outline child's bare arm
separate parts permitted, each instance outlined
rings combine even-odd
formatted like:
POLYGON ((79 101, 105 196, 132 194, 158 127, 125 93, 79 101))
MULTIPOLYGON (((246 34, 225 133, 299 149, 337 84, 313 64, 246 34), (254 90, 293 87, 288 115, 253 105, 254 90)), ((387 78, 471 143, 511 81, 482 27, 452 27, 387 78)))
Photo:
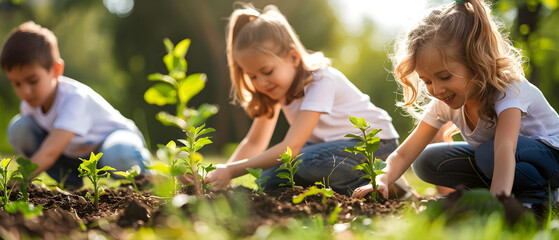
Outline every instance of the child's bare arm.
POLYGON ((275 115, 271 118, 266 117, 268 116, 263 116, 255 118, 247 134, 236 149, 232 155, 227 162, 232 162, 253 157, 265 151, 268 146, 274 132, 277 121, 281 110, 279 103, 275 107, 275 115))
POLYGON ((292 155, 297 155, 302 148, 314 129, 319 120, 321 113, 312 111, 300 111, 297 115, 289 129, 284 140, 258 155, 248 159, 244 159, 228 163, 224 168, 218 169, 210 174, 206 180, 206 182, 211 184, 216 187, 223 188, 227 186, 231 178, 237 177, 245 173, 246 173, 246 167, 267 169, 280 163, 277 160, 282 153, 286 151, 288 145, 292 150, 292 155))
POLYGON ((38 151, 31 157, 31 161, 39 165, 39 168, 33 173, 36 175, 40 173, 49 169, 56 161, 60 156, 72 138, 75 134, 67 130, 55 129, 49 133, 41 145, 38 151))
POLYGON ((493 194, 503 194, 510 195, 511 193, 514 180, 515 166, 515 155, 521 120, 521 111, 516 108, 512 108, 502 111, 499 116, 496 129, 494 145, 494 160, 495 158, 492 183, 490 190, 493 194))

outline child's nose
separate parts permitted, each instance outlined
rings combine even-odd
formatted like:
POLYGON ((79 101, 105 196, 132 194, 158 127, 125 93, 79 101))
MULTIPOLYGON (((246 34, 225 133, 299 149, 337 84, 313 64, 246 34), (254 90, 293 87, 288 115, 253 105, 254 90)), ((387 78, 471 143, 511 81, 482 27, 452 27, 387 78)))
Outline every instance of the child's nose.
POLYGON ((438 83, 433 83, 435 82, 432 83, 433 93, 436 97, 437 96, 445 92, 446 91, 446 87, 445 89, 444 84, 438 83))

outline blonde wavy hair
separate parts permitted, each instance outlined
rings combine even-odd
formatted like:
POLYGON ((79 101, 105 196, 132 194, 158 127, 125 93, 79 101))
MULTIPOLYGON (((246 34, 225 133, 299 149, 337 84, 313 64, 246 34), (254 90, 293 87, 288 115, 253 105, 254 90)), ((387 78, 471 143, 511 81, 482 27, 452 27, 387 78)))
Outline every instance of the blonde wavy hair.
POLYGON ((507 35, 500 33, 503 25, 490 14, 490 7, 482 0, 469 0, 462 4, 454 3, 443 6, 439 9, 433 10, 427 15, 413 28, 409 32, 406 37, 396 42, 396 52, 391 56, 394 68, 394 74, 403 91, 403 101, 398 104, 405 108, 412 116, 419 118, 425 106, 431 99, 428 95, 427 90, 415 71, 416 63, 416 55, 419 49, 430 44, 440 51, 445 63, 450 59, 460 62, 467 66, 474 76, 469 83, 474 88, 473 95, 467 97, 481 101, 478 113, 480 118, 492 125, 496 122, 495 102, 499 100, 497 97, 499 93, 505 93, 505 88, 515 81, 521 81, 524 75, 522 67, 523 57, 519 50, 514 47, 508 39, 507 35))
POLYGON ((239 103, 251 118, 262 116, 272 117, 274 113, 274 105, 278 102, 256 90, 250 79, 235 60, 236 53, 245 49, 250 49, 269 56, 280 58, 287 56, 291 50, 295 50, 301 58, 294 81, 287 93, 286 100, 288 105, 293 100, 304 96, 304 86, 312 81, 311 72, 330 66, 330 61, 320 52, 312 53, 305 48, 297 35, 284 16, 275 5, 267 5, 261 13, 251 5, 243 4, 241 8, 234 10, 229 19, 226 36, 227 56, 232 84, 231 94, 234 103, 239 103))

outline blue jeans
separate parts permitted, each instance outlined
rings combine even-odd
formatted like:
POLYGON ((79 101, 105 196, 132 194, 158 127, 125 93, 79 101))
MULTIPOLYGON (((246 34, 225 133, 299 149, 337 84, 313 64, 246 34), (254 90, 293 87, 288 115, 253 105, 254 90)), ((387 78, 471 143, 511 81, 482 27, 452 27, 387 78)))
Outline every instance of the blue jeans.
MULTIPOLYGON (((317 182, 324 182, 328 185, 335 191, 342 194, 351 195, 354 189, 369 183, 369 179, 359 179, 366 174, 360 170, 351 170, 357 165, 366 161, 365 155, 355 154, 344 151, 345 147, 353 147, 360 140, 339 140, 330 142, 314 143, 307 142, 300 152, 302 161, 294 177, 294 181, 296 185, 305 187, 314 185, 317 182)), ((270 177, 262 186, 267 190, 272 190, 278 188, 280 183, 287 183, 286 179, 276 177, 277 172, 274 171, 284 164, 278 164, 277 166, 267 169, 262 173, 261 178, 266 177, 270 177)), ((388 155, 396 149, 398 145, 397 139, 381 140, 379 148, 374 154, 375 158, 386 160, 388 155)))
MULTIPOLYGON (((133 165, 138 165, 143 173, 150 173, 143 167, 150 162, 150 155, 145 146, 144 140, 141 133, 126 129, 120 129, 112 132, 98 148, 96 153, 102 152, 103 156, 99 159, 98 168, 105 166, 110 166, 114 168, 118 171, 125 171, 130 169, 133 165)), ((8 130, 8 139, 11 146, 20 154, 29 159, 37 151, 48 134, 48 132, 39 126, 31 116, 26 116, 16 115, 10 122, 8 130)), ((71 188, 77 188, 83 186, 83 181, 79 174, 78 168, 82 161, 78 159, 61 155, 54 164, 45 172, 50 176, 57 181, 65 180, 65 186, 71 188)), ((83 159, 89 159, 89 155, 80 157, 83 159)), ((119 178, 116 174, 111 177, 119 178)))
MULTIPOLYGON (((468 188, 490 188, 494 165, 494 140, 481 144, 476 150, 465 142, 443 143, 429 144, 413 163, 412 167, 417 176, 428 183, 454 188, 459 185, 464 185, 468 188)), ((512 192, 520 201, 528 203, 541 203, 549 197, 548 184, 553 189, 559 187, 559 150, 550 147, 537 140, 521 136, 518 139, 515 157, 516 163, 514 180, 512 192)))

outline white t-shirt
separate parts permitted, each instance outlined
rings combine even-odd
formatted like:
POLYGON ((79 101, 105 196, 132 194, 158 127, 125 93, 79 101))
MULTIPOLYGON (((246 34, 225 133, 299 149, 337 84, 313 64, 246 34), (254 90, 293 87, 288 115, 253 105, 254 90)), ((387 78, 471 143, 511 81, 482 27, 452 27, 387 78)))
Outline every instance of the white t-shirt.
POLYGON ((102 97, 88 86, 67 77, 59 76, 56 96, 51 108, 47 113, 43 113, 40 107, 32 107, 25 101, 21 102, 20 108, 22 115, 31 115, 39 125, 48 132, 57 129, 67 130, 76 134, 71 140, 68 146, 64 149, 63 154, 69 157, 77 158, 87 156, 99 146, 111 132, 120 129, 130 129, 137 132, 137 128, 132 121, 122 116, 120 112, 115 109, 102 97))
POLYGON ((384 129, 376 135, 382 139, 395 139, 399 137, 391 122, 392 120, 386 111, 377 107, 371 103, 368 95, 364 94, 340 72, 333 68, 328 68, 317 71, 313 73, 313 80, 304 89, 305 96, 301 98, 293 100, 289 105, 282 105, 282 110, 290 126, 300 110, 322 112, 319 121, 308 140, 312 142, 325 142, 337 140, 348 140, 344 136, 349 133, 356 134, 361 134, 360 130, 353 127, 349 119, 350 116, 362 118, 371 123, 371 129, 384 129))
MULTIPOLYGON (((520 82, 514 82, 510 87, 506 88, 506 95, 503 99, 495 101, 495 109, 498 116, 503 111, 510 108, 516 108, 521 110, 521 123, 519 135, 539 140, 551 147, 559 150, 559 116, 556 111, 552 108, 538 88, 525 79, 520 82)), ((440 128, 445 122, 452 121, 459 128, 462 136, 472 147, 476 148, 481 144, 490 140, 493 140, 495 136, 496 124, 491 128, 487 128, 486 122, 480 119, 476 127, 473 131, 467 126, 464 113, 464 108, 456 109, 452 109, 447 105, 439 100, 434 99, 426 111, 422 120, 435 128, 440 128)), ((503 92, 496 98, 499 99, 503 97, 503 92)))

